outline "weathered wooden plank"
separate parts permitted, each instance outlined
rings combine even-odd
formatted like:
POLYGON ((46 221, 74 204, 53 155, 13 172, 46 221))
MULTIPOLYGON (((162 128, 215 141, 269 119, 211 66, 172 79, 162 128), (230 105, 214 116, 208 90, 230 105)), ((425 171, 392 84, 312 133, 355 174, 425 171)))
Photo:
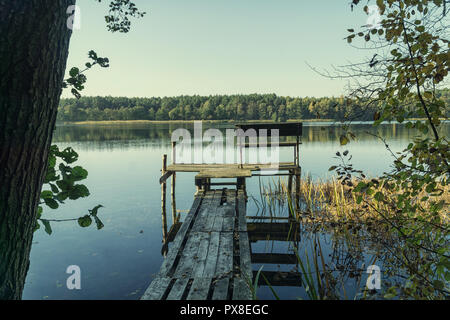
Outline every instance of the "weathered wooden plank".
POLYGON ((168 171, 166 172, 160 177, 159 182, 161 184, 165 182, 170 176, 172 176, 173 173, 174 175, 174 171, 168 171))
POLYGON ((232 300, 251 300, 252 296, 251 291, 247 283, 244 279, 240 278, 234 278, 233 283, 233 291, 232 300))
POLYGON ((280 137, 285 136, 302 136, 302 122, 291 122, 289 123, 250 123, 236 124, 236 127, 241 129, 245 131, 251 129, 256 130, 259 137, 260 130, 267 130, 265 134, 270 135, 272 130, 278 130, 278 134, 280 137))
POLYGON ((212 300, 227 300, 228 296, 228 290, 230 279, 229 277, 228 277, 217 280, 213 285, 214 285, 214 289, 213 293, 212 300))
POLYGON ((205 226, 207 222, 211 212, 214 212, 213 206, 215 202, 213 202, 216 197, 220 197, 218 191, 212 190, 211 191, 207 191, 204 195, 202 204, 200 208, 199 207, 199 212, 195 220, 192 228, 192 232, 199 232, 207 230, 205 226))
POLYGON ((202 237, 196 257, 194 257, 195 262, 194 264, 192 276, 196 278, 202 277, 205 268, 206 260, 208 253, 210 242, 210 234, 208 233, 202 233, 202 237))
POLYGON ((210 230, 211 231, 221 232, 224 221, 225 215, 226 217, 227 206, 220 206, 215 208, 214 207, 214 212, 211 212, 211 214, 215 215, 214 221, 212 226, 210 230))
POLYGON ((212 278, 197 278, 195 279, 194 279, 191 286, 190 291, 187 297, 187 300, 206 300, 208 295, 209 290, 211 285, 212 278))
POLYGON ((185 246, 180 254, 180 258, 177 265, 173 276, 177 278, 186 277, 191 277, 193 273, 196 260, 195 257, 198 257, 198 253, 201 241, 204 237, 204 233, 190 232, 185 246))
POLYGON ((226 189, 226 196, 227 202, 230 206, 231 205, 235 204, 236 200, 236 190, 234 189, 226 189))
POLYGON ((163 262, 159 272, 159 276, 167 276, 172 268, 178 254, 181 246, 191 223, 202 201, 202 197, 198 196, 200 197, 195 197, 193 204, 191 208, 177 234, 171 248, 169 250, 168 254, 163 262))
POLYGON ((238 190, 237 193, 236 206, 238 222, 238 228, 239 232, 245 232, 247 231, 246 210, 246 203, 245 194, 243 190, 238 190))
POLYGON ((236 214, 236 190, 228 190, 230 189, 226 190, 226 204, 223 205, 226 209, 223 220, 222 227, 222 231, 225 232, 230 232, 234 231, 235 226, 236 214))
POLYGON ((240 264, 241 274, 245 274, 247 278, 252 278, 252 266, 251 264, 250 245, 247 232, 239 232, 239 242, 240 264))
POLYGON ((220 242, 220 233, 218 232, 211 232, 210 239, 210 246, 209 244, 208 254, 205 262, 205 266, 203 274, 203 277, 213 277, 215 272, 218 259, 218 255, 220 242))
POLYGON ((144 294, 141 298, 141 300, 160 300, 166 291, 168 286, 169 286, 171 279, 166 277, 161 277, 153 280, 150 285, 147 289, 144 294))
POLYGON ((235 217, 231 216, 226 216, 223 218, 222 231, 223 232, 233 232, 235 227, 235 217))
POLYGON ((167 235, 167 242, 169 243, 174 241, 176 236, 178 233, 182 225, 182 223, 181 222, 177 222, 173 224, 169 230, 168 234, 167 235))
POLYGON ((232 231, 234 228, 234 221, 235 213, 234 200, 233 198, 229 199, 227 190, 223 190, 217 195, 218 199, 215 201, 210 213, 208 214, 212 215, 210 219, 214 218, 213 224, 210 228, 211 221, 209 220, 206 222, 204 231, 214 231, 218 232, 225 231, 232 231), (225 224, 225 229, 223 228, 225 224))
POLYGON ((214 223, 216 218, 218 215, 218 209, 220 206, 222 191, 216 191, 213 199, 210 206, 210 210, 207 214, 206 219, 204 226, 204 230, 202 231, 206 231, 209 232, 213 230, 214 223))
POLYGON ((229 232, 221 232, 220 235, 220 241, 219 248, 218 259, 215 272, 215 277, 222 277, 226 275, 231 275, 233 270, 233 233, 229 232))
POLYGON ((247 177, 251 177, 252 174, 250 169, 240 169, 224 167, 224 168, 219 170, 215 169, 204 169, 199 172, 200 173, 195 176, 196 179, 211 178, 228 178, 247 177))
POLYGON ((185 291, 187 285, 190 279, 184 278, 181 279, 177 279, 170 292, 168 296, 167 295, 167 300, 181 300, 182 297, 185 291))
MULTIPOLYGON (((254 171, 258 171, 266 169, 271 169, 274 164, 250 164, 244 163, 241 168, 241 164, 172 164, 167 166, 167 171, 182 172, 199 172, 203 170, 213 169, 217 170, 230 169, 241 170, 241 169, 254 171)), ((284 170, 295 169, 299 166, 293 162, 281 162, 276 164, 279 170, 284 170)))
POLYGON ((283 141, 276 143, 272 143, 271 141, 267 141, 265 144, 261 143, 251 143, 247 142, 242 144, 242 147, 249 148, 255 148, 263 146, 270 147, 273 145, 275 146, 286 147, 293 147, 298 145, 298 143, 296 142, 283 142, 283 141))

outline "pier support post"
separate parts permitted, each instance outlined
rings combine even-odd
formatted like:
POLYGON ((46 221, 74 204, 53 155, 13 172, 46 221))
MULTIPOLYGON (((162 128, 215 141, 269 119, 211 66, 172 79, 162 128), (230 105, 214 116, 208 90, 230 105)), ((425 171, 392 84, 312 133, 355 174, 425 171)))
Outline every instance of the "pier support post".
POLYGON ((292 170, 289 170, 288 181, 288 192, 289 196, 292 196, 292 190, 293 178, 293 174, 292 170))
POLYGON ((301 174, 301 169, 299 168, 297 169, 295 169, 295 180, 296 184, 295 199, 295 204, 297 212, 300 210, 300 204, 299 206, 300 200, 300 188, 301 180, 300 182, 301 174))
MULTIPOLYGON (((166 244, 167 240, 167 225, 166 204, 166 190, 167 184, 165 180, 161 185, 161 203, 162 219, 162 223, 163 231, 162 229, 163 235, 163 243, 166 244)), ((162 174, 163 176, 166 172, 167 168, 167 156, 168 155, 164 154, 162 160, 162 174)))
POLYGON ((178 218, 177 219, 176 204, 175 190, 176 182, 176 173, 173 173, 172 177, 171 186, 171 195, 172 213, 172 221, 174 225, 177 222, 178 218))

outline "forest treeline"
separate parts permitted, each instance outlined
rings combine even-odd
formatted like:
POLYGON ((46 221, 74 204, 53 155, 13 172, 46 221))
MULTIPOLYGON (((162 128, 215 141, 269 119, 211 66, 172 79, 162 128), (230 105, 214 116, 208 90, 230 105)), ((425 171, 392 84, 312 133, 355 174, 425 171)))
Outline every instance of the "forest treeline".
MULTIPOLYGON (((311 97, 300 98, 296 97, 284 97, 273 94, 250 94, 248 95, 237 95, 191 96, 139 98, 115 97, 88 97, 61 99, 58 114, 58 121, 93 121, 116 120, 236 120, 262 120, 285 121, 289 119, 317 119, 352 120, 356 121, 373 120, 374 114, 379 106, 373 104, 369 106, 356 104, 342 96, 317 98, 311 97)), ((450 117, 450 89, 438 90, 438 97, 446 102, 446 117, 450 117)))

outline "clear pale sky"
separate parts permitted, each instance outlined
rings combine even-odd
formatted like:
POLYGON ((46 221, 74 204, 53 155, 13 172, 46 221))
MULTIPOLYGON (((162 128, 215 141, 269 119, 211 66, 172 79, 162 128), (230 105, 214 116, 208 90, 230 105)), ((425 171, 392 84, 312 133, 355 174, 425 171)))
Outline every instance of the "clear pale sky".
MULTIPOLYGON (((269 93, 293 96, 337 96, 344 93, 345 81, 325 79, 307 67, 307 63, 319 68, 330 69, 332 65, 341 65, 353 61, 359 61, 370 52, 351 47, 343 38, 348 34, 347 29, 364 25, 367 17, 359 6, 351 13, 349 0, 154 0, 134 0, 138 7, 148 13, 143 19, 133 20, 132 30, 129 34, 111 33, 106 30, 104 18, 109 0, 99 4, 92 0, 77 0, 81 10, 81 29, 74 32, 71 41, 68 68, 74 66, 82 67, 88 61, 87 52, 92 49, 102 56, 110 58, 111 67, 107 69, 96 68, 87 72, 88 80, 83 95, 106 95, 136 97, 191 95, 269 93)), ((63 97, 71 96, 69 90, 65 90, 63 97)))

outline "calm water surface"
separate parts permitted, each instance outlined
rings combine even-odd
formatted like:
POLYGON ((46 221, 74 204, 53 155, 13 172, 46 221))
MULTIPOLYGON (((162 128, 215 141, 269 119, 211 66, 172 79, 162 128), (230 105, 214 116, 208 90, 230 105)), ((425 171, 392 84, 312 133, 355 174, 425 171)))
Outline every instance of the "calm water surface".
MULTIPOLYGON (((99 231, 93 227, 82 229, 75 222, 52 223, 53 234, 49 236, 42 229, 35 233, 31 255, 31 265, 27 276, 23 299, 139 299, 157 272, 163 260, 161 253, 161 199, 159 182, 162 153, 170 154, 170 133, 181 126, 192 130, 192 124, 129 124, 124 125, 62 125, 57 127, 54 136, 54 142, 62 148, 71 146, 80 154, 79 163, 90 172, 86 183, 91 193, 90 197, 66 203, 57 210, 44 210, 43 217, 47 219, 59 219, 76 218, 86 214, 88 210, 99 204, 105 206, 98 212, 106 227, 99 231), (66 268, 71 265, 80 265, 82 275, 81 290, 68 290, 66 286, 66 268)), ((309 174, 314 179, 331 179, 328 168, 337 162, 333 157, 337 151, 349 150, 353 157, 354 166, 372 175, 377 175, 389 169, 392 159, 382 143, 366 132, 377 133, 386 138, 393 152, 401 151, 416 134, 397 124, 385 124, 375 128, 368 124, 355 124, 350 128, 357 136, 357 140, 344 147, 339 146, 340 127, 327 123, 304 124, 300 159, 304 177, 309 174)), ((183 210, 190 209, 195 191, 194 173, 177 174, 177 208, 183 210)), ((263 241, 252 244, 253 252, 283 252, 287 250, 285 243, 263 241)), ((276 291, 282 299, 307 298, 303 287, 276 287, 276 291)), ((247 182, 248 194, 259 199, 259 178, 254 178, 247 182)), ((320 234, 326 256, 332 255, 332 237, 328 234, 320 234)), ((346 292, 351 298, 356 292, 356 280, 351 279, 345 283, 346 292)), ((266 286, 257 291, 261 299, 272 299, 273 295, 266 286)), ((292 266, 266 265, 262 270, 291 270, 292 266)), ((254 201, 249 200, 247 214, 256 213, 258 209, 254 201)), ((291 161, 292 152, 282 151, 280 161, 291 161)), ((303 234, 302 245, 308 246, 310 234, 303 234)), ((446 123, 443 129, 448 136, 450 124, 446 123)), ((262 266, 255 264, 252 269, 257 270, 262 266)), ((222 128, 231 126, 226 124, 216 125, 222 128)), ((370 259, 369 255, 361 261, 370 259)))

